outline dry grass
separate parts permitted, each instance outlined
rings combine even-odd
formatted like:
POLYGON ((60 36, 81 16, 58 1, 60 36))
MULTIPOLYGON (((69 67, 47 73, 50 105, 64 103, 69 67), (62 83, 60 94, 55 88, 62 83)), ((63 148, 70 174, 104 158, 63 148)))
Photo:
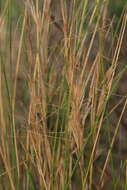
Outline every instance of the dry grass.
POLYGON ((3 44, 0 51, 0 132, 1 136, 0 141, 0 190, 4 189, 21 190, 50 189, 55 190, 86 189, 126 189, 126 159, 123 152, 120 138, 122 127, 122 118, 125 113, 127 101, 125 96, 121 97, 119 102, 115 102, 117 95, 117 85, 126 67, 121 65, 120 61, 120 57, 123 51, 123 42, 127 21, 127 14, 125 9, 122 14, 119 32, 114 31, 114 18, 109 18, 109 1, 88 3, 88 1, 55 1, 45 0, 41 6, 39 0, 33 1, 28 0, 22 1, 20 5, 12 3, 8 0, 7 3, 2 3, 3 7, 0 18, 0 44, 3 44), (120 103, 124 101, 121 111, 116 118, 115 111, 119 108, 120 103), (15 6, 20 9, 20 13, 12 13, 15 6), (119 157, 123 154, 123 158, 119 157), (117 166, 119 162, 121 165, 117 166), (116 148, 118 142, 118 148, 116 148))

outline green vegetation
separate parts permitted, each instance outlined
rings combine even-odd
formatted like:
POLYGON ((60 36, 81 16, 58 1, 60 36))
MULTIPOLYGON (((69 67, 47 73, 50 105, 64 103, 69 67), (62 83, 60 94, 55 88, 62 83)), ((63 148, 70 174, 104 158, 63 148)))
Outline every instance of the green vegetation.
POLYGON ((106 0, 99 1, 87 0, 73 1, 63 0, 46 1, 32 0, 1 0, 0 9, 0 190, 74 190, 127 189, 127 166, 126 157, 127 153, 126 136, 126 120, 127 102, 126 91, 127 87, 124 83, 124 78, 126 78, 126 32, 127 18, 126 5, 127 1, 123 0, 111 1, 106 0))

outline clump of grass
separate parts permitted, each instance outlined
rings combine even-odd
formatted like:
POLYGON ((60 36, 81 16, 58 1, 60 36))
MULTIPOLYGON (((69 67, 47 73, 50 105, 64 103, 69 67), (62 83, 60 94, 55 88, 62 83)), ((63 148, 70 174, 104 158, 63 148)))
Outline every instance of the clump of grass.
POLYGON ((3 10, 1 13, 0 28, 5 21, 6 24, 5 29, 6 33, 0 31, 0 41, 3 38, 5 46, 0 53, 0 58, 1 62, 0 69, 0 128, 1 135, 0 142, 0 189, 34 189, 98 189, 109 188, 117 189, 126 187, 126 160, 115 157, 117 152, 121 152, 122 147, 115 149, 123 115, 126 109, 126 95, 124 98, 124 104, 115 124, 113 124, 115 109, 119 107, 120 102, 114 105, 113 99, 117 92, 117 85, 123 72, 126 68, 120 69, 119 65, 122 45, 127 22, 126 10, 123 11, 119 25, 119 34, 113 26, 114 20, 109 15, 109 1, 100 2, 80 1, 44 1, 41 5, 39 1, 23 1, 20 6, 16 1, 12 3, 8 0, 7 3, 2 2, 3 10), (120 159, 122 170, 116 166, 120 159), (14 12, 14 6, 20 10, 20 13, 14 12), (119 172, 118 179, 115 172, 119 172), (54 3, 56 3, 56 12, 55 10, 54 3))

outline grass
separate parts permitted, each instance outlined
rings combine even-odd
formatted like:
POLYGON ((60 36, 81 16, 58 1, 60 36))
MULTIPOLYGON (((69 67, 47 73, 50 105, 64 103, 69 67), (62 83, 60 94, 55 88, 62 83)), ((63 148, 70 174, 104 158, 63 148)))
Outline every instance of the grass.
POLYGON ((127 20, 126 5, 122 5, 112 8, 112 1, 74 1, 45 1, 41 4, 38 0, 12 1, 9 0, 5 1, 1 1, 0 18, 0 127, 0 190, 7 189, 18 190, 23 189, 28 190, 43 189, 50 190, 105 189, 126 189, 127 184, 126 175, 126 157, 124 153, 122 141, 121 139, 125 138, 123 131, 122 121, 126 112, 126 106, 127 102, 126 95, 118 94, 121 79, 126 71, 126 65, 121 63, 125 58, 124 49, 124 45, 127 20), (116 110, 120 110, 118 115, 116 110))

